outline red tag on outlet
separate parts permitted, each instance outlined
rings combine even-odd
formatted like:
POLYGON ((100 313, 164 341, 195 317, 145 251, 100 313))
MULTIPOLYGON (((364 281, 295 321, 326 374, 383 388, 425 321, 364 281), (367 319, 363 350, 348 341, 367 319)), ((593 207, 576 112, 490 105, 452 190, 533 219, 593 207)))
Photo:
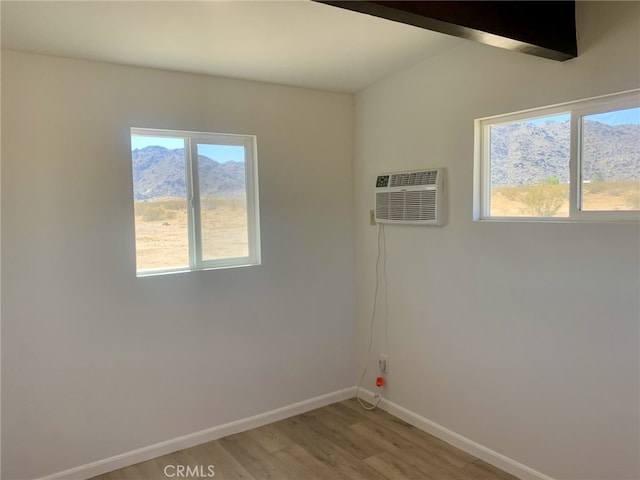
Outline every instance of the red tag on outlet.
POLYGON ((377 387, 381 387, 384 386, 384 377, 379 376, 379 377, 376 378, 376 385, 377 387))

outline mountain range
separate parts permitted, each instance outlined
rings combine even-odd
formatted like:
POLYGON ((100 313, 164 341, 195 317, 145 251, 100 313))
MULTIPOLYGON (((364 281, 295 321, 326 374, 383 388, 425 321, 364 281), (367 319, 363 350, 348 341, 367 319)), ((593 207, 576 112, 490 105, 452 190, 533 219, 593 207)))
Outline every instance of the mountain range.
MULTIPOLYGON (((540 123, 519 122, 491 127, 491 181, 493 186, 516 186, 541 182, 553 176, 561 183, 569 183, 570 131, 569 120, 561 122, 548 121, 540 123)), ((583 130, 583 178, 588 181, 599 179, 607 181, 630 180, 640 180, 640 124, 611 125, 593 121, 586 121, 583 130)))
MULTIPOLYGON (((185 158, 184 149, 169 149, 158 146, 149 146, 144 148, 132 150, 132 157, 134 192, 134 199, 138 201, 166 197, 186 197, 185 168, 185 158)), ((245 163, 232 161, 220 162, 199 154, 198 159, 200 192, 200 196, 223 196, 229 198, 243 196, 245 191, 245 163)))
MULTIPOLYGON (((549 121, 541 123, 519 122, 491 127, 491 181, 493 186, 515 186, 538 183, 550 178, 557 178, 560 183, 569 183, 570 129, 568 121, 560 122, 549 121)), ((583 173, 585 180, 599 179, 608 181, 629 180, 640 180, 640 125, 610 125, 593 121, 586 121, 584 126, 583 173)), ((169 149, 158 146, 149 146, 132 151, 134 197, 136 201, 165 197, 184 197, 186 193, 184 149, 169 149)), ((245 166, 243 162, 222 162, 200 155, 198 159, 201 196, 221 196, 233 198, 244 195, 245 187, 245 166)))

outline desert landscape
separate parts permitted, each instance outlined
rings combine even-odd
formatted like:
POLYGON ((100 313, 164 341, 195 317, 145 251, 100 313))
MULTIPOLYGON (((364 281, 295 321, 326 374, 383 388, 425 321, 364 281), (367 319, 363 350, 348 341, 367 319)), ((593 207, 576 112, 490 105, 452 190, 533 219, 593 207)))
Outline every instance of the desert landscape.
MULTIPOLYGON (((184 198, 165 198, 135 202, 135 221, 137 270, 189 266, 188 224, 186 202, 184 198)), ((201 200, 201 216, 203 260, 248 256, 247 215, 244 199, 234 198, 207 197, 201 200)))
MULTIPOLYGON (((569 185, 546 181, 535 185, 513 186, 500 186, 492 188, 491 203, 490 211, 492 216, 531 217, 565 217, 569 215, 569 185)), ((588 183, 583 186, 583 209, 589 211, 619 211, 640 210, 640 181, 629 180, 625 181, 609 182, 602 181, 588 183)))

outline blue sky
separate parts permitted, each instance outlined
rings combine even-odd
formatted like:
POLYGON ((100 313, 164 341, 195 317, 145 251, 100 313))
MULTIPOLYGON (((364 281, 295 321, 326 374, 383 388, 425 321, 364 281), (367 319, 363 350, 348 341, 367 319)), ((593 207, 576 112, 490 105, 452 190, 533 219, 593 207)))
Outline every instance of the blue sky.
MULTIPOLYGON (((222 163, 230 161, 244 162, 244 146, 238 146, 203 144, 198 144, 198 154, 202 155, 222 163)), ((175 149, 184 148, 184 139, 180 138, 145 136, 131 135, 131 146, 132 150, 141 149, 150 146, 160 146, 169 149, 175 149)))
POLYGON ((535 125, 549 121, 552 122, 561 122, 565 121, 570 120, 570 113, 563 113, 565 114, 554 115, 556 116, 545 117, 529 120, 524 123, 527 123, 535 125))
POLYGON ((633 124, 637 125, 640 124, 640 108, 634 108, 630 109, 622 110, 612 112, 590 115, 586 117, 587 119, 611 125, 629 124, 633 124))
MULTIPOLYGON (((611 125, 631 124, 640 125, 640 108, 632 108, 629 109, 597 114, 589 115, 585 117, 589 120, 611 125)), ((570 119, 570 115, 567 113, 553 116, 540 118, 526 121, 526 123, 532 124, 534 125, 546 122, 546 121, 559 122, 565 121, 570 119)))

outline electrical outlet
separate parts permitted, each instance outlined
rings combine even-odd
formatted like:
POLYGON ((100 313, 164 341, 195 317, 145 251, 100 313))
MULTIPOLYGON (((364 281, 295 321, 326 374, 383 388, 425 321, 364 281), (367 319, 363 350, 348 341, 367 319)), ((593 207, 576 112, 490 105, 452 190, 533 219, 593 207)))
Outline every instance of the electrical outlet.
POLYGON ((375 210, 373 209, 370 210, 369 221, 370 225, 375 226, 376 224, 375 214, 375 210))
POLYGON ((389 365, 388 356, 385 354, 380 354, 378 362, 379 362, 379 369, 381 373, 388 373, 389 371, 389 365))

